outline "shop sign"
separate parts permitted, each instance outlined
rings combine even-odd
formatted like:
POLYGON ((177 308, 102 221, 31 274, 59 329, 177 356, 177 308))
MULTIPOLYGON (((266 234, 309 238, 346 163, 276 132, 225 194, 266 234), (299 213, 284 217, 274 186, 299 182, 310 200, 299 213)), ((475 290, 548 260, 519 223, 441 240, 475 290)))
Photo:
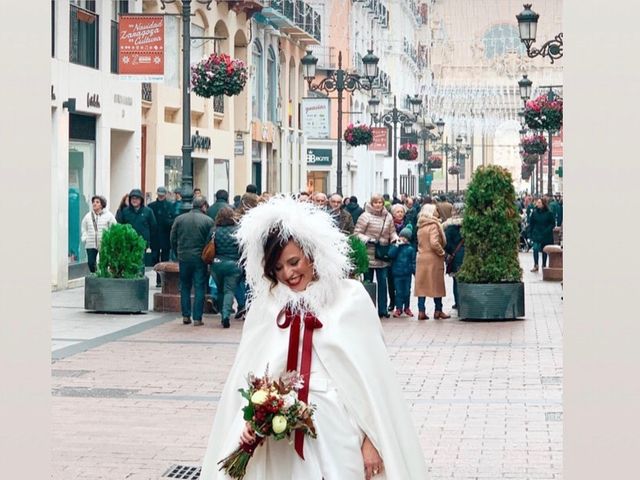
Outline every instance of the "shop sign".
POLYGON ((119 15, 119 34, 118 41, 119 63, 119 75, 125 78, 148 82, 162 82, 164 78, 164 15, 128 15, 119 15))
POLYGON ((114 94, 114 103, 116 103, 129 106, 133 105, 133 98, 129 96, 119 95, 121 94, 114 94))
POLYGON ((329 120, 330 116, 329 107, 329 98, 306 98, 302 100, 302 129, 305 133, 306 137, 316 139, 325 138, 329 138, 329 120))
POLYGON ((92 107, 99 108, 101 107, 99 97, 100 96, 96 93, 93 94, 87 93, 87 99, 86 101, 87 107, 92 107))
POLYGON ((211 141, 210 137, 200 136, 197 130, 194 136, 193 134, 191 138, 191 143, 194 150, 196 149, 209 150, 211 145, 211 141))
POLYGON ((388 129, 384 127, 373 127, 372 130, 373 138, 373 142, 368 146, 369 151, 373 151, 388 152, 388 142, 387 144, 388 136, 388 129))
POLYGON ((236 139, 234 145, 234 155, 240 156, 244 155, 244 140, 240 139, 236 139))
POLYGON ((307 148, 307 165, 314 166, 332 166, 332 149, 325 149, 307 148))

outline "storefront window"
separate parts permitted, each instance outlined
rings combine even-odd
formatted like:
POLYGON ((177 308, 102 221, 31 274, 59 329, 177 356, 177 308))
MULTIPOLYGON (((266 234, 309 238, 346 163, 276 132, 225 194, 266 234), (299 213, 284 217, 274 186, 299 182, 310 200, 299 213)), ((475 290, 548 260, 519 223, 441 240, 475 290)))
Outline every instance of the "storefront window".
POLYGON ((213 192, 217 192, 218 190, 223 189, 229 192, 229 161, 225 159, 214 159, 214 166, 213 179, 214 185, 213 192))
POLYGON ((182 184, 182 157, 165 156, 164 185, 169 191, 174 192, 176 188, 180 188, 182 184))
POLYGON ((68 221, 68 253, 69 265, 73 265, 87 262, 85 246, 81 242, 81 222, 84 216, 90 211, 91 205, 90 201, 95 192, 95 141, 69 140, 69 162, 68 221))

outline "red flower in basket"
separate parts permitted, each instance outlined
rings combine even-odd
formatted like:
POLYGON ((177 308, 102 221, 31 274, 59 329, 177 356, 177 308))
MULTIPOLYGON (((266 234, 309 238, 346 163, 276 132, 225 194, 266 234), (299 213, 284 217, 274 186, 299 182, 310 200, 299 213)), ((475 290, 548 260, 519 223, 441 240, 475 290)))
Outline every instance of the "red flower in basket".
POLYGON ((402 144, 398 152, 398 158, 404 160, 416 160, 418 157, 418 150, 416 144, 402 144))
POLYGON ((363 124, 359 124, 355 126, 353 124, 349 124, 343 135, 344 140, 351 146, 370 145, 373 141, 373 133, 371 128, 367 125, 363 124))

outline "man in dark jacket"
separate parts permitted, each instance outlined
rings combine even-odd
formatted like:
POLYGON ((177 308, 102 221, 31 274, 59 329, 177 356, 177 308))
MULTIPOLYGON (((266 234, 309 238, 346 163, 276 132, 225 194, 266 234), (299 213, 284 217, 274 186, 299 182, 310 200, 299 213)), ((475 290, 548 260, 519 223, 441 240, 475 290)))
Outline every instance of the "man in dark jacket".
POLYGON ((340 230, 346 235, 351 235, 354 231, 354 222, 352 216, 347 212, 342 209, 342 196, 336 193, 329 198, 329 213, 340 230))
POLYGON ((181 310, 184 324, 190 324, 192 311, 191 304, 191 289, 194 288, 193 320, 194 327, 203 325, 202 319, 204 308, 207 274, 207 266, 201 258, 202 251, 210 238, 214 223, 212 219, 207 216, 205 211, 206 199, 201 196, 193 198, 192 211, 177 217, 173 224, 170 235, 171 247, 176 251, 179 264, 180 293, 181 297, 181 310))
MULTIPOLYGON (((167 191, 163 185, 157 188, 157 200, 151 203, 147 206, 153 211, 157 224, 157 229, 151 234, 151 241, 152 261, 154 264, 168 261, 170 257, 170 234, 172 225, 176 215, 174 203, 166 199, 167 191)), ((156 287, 161 287, 161 277, 157 272, 156 277, 156 287)))
POLYGON ((157 222, 153 211, 148 207, 144 205, 144 201, 142 193, 140 189, 132 189, 129 195, 129 205, 118 212, 116 219, 120 224, 130 224, 139 235, 146 241, 148 252, 150 252, 151 239, 152 233, 157 229, 157 222))
POLYGON ((228 192, 222 189, 217 191, 215 195, 216 199, 215 203, 208 208, 207 214, 211 219, 215 221, 218 211, 224 206, 229 206, 228 200, 229 196, 228 192))
POLYGON ((351 196, 349 202, 344 209, 351 214, 353 221, 354 225, 356 224, 358 219, 364 210, 358 205, 358 200, 356 196, 351 196))

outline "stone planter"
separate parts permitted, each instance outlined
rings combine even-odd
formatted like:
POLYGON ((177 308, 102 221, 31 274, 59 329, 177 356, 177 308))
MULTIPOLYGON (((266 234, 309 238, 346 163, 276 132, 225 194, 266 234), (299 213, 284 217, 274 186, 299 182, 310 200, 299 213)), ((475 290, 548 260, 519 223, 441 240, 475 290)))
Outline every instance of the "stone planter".
POLYGON ((458 284, 459 304, 459 318, 467 320, 497 320, 514 319, 525 316, 524 290, 524 283, 480 284, 460 283, 458 284))
MULTIPOLYGON (((179 262, 160 262, 154 266, 154 270, 160 274, 161 280, 161 292, 154 294, 153 301, 153 310, 157 312, 181 312, 181 306, 180 299, 179 262)), ((214 314, 210 303, 205 301, 204 309, 204 313, 214 314)), ((205 299, 210 299, 209 288, 207 285, 205 299)), ((193 302, 194 296, 192 292, 191 301, 193 302)))
POLYGON ((363 285, 365 289, 369 295, 375 307, 376 305, 377 307, 377 285, 374 281, 374 283, 363 283, 363 285))
POLYGON ((149 303, 149 280, 147 277, 131 279, 111 278, 102 278, 91 275, 85 277, 84 292, 84 308, 90 311, 116 313, 135 313, 148 311, 149 303))
POLYGON ((548 267, 543 267, 542 271, 543 273, 543 281, 563 281, 563 248, 557 245, 548 245, 543 248, 543 252, 548 255, 548 267))

